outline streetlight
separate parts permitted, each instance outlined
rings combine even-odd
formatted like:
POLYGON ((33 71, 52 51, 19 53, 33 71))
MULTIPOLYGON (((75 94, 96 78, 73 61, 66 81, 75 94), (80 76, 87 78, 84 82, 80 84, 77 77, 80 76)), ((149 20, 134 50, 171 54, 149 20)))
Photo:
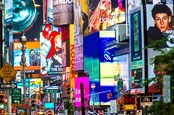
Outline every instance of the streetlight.
POLYGON ((91 85, 91 87, 93 91, 93 114, 94 112, 94 102, 95 100, 94 97, 95 99, 94 94, 94 90, 96 86, 93 82, 91 85))
POLYGON ((26 37, 24 34, 24 33, 23 31, 20 41, 22 45, 21 52, 22 50, 21 61, 22 68, 23 82, 23 88, 24 96, 23 101, 24 99, 23 103, 25 104, 26 98, 26 78, 25 73, 26 59, 25 55, 26 47, 27 38, 26 37))

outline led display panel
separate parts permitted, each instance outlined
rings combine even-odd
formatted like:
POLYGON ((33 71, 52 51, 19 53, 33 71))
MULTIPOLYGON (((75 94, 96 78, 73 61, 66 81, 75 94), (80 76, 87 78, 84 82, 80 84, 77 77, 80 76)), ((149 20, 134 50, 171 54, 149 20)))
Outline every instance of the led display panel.
POLYGON ((140 93, 144 93, 144 88, 140 86, 140 82, 141 84, 144 78, 144 53, 143 46, 144 48, 143 29, 143 18, 142 11, 143 13, 142 6, 140 6, 130 11, 130 41, 131 39, 130 43, 131 53, 130 51, 131 57, 130 55, 131 61, 131 68, 130 66, 131 74, 132 83, 131 86, 132 88, 131 93, 135 94, 140 93))
MULTIPOLYGON (((99 94, 98 94, 95 92, 99 92, 100 90, 100 86, 99 79, 100 81, 99 74, 99 32, 95 32, 95 33, 89 35, 85 37, 84 38, 84 62, 87 62, 85 63, 84 64, 84 71, 88 73, 89 73, 89 78, 90 82, 89 86, 90 88, 92 83, 94 83, 96 87, 95 86, 94 91, 91 87, 90 89, 90 94, 95 93, 96 93, 95 95, 95 98, 94 105, 100 105, 99 94)), ((93 98, 90 98, 90 105, 93 105, 93 98)))
POLYGON ((80 85, 82 82, 84 89, 84 91, 83 89, 84 93, 84 101, 85 107, 89 107, 89 97, 90 99, 89 90, 89 77, 81 76, 79 78, 75 78, 75 107, 82 107, 81 102, 81 94, 80 85))
MULTIPOLYGON (((170 15, 173 15, 173 5, 171 4, 166 4, 168 5, 162 4, 148 4, 146 7, 146 11, 147 29, 147 39, 146 41, 148 45, 150 45, 158 41, 163 39, 165 36, 162 35, 166 35, 167 39, 168 40, 166 40, 160 44, 159 43, 159 47, 161 47, 163 51, 167 52, 170 47, 174 47, 174 44, 169 40, 172 40, 173 36, 168 34, 172 31, 168 30, 165 29, 168 25, 170 29, 170 27, 172 23, 170 23, 171 21, 170 19, 166 17, 166 21, 168 21, 168 24, 165 25, 164 28, 161 28, 159 23, 152 17, 157 13, 166 13, 170 15), (159 12, 156 12, 157 11, 159 12)), ((148 48, 147 50, 148 68, 148 79, 154 78, 155 76, 155 66, 156 65, 152 64, 154 58, 162 53, 154 50, 152 46, 152 48, 148 48)), ((148 93, 161 93, 160 89, 158 89, 156 88, 157 84, 157 82, 150 82, 148 85, 148 93)))
MULTIPOLYGON (((100 31, 99 34, 100 51, 100 92, 103 92, 100 95, 101 106, 102 105, 107 105, 109 104, 109 100, 107 98, 107 93, 109 93, 109 92, 113 94, 117 93, 116 92, 116 89, 114 83, 113 66, 113 52, 117 49, 115 48, 110 48, 110 44, 111 44, 116 40, 115 35, 115 31, 100 31)), ((116 99, 117 96, 115 95, 114 94, 112 99, 116 99)))

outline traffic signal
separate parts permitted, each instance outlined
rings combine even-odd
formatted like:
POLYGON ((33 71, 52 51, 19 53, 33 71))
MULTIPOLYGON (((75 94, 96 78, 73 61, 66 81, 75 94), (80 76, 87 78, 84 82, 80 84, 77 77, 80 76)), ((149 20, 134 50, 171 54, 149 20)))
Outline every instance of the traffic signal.
POLYGON ((31 109, 34 110, 35 110, 35 99, 31 99, 31 109))
POLYGON ((70 84, 68 82, 66 85, 66 94, 70 94, 70 84))
POLYGON ((5 102, 4 98, 5 98, 4 94, 0 94, 0 104, 4 104, 5 102))

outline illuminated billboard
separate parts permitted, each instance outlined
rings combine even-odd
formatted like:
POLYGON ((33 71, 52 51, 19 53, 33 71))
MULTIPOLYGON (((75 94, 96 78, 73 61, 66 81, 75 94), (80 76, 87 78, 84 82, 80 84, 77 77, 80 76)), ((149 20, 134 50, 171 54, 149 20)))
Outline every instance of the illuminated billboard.
MULTIPOLYGON (((170 47, 174 47, 173 43, 171 42, 170 41, 172 37, 168 36, 169 35, 171 31, 167 29, 168 27, 173 25, 170 25, 170 18, 169 18, 171 14, 173 17, 173 5, 171 4, 166 4, 168 5, 162 4, 147 4, 146 9, 146 13, 147 27, 147 37, 146 41, 148 45, 150 45, 165 38, 166 35, 167 39, 169 40, 165 40, 159 44, 159 45, 163 51, 167 52, 169 48, 170 47), (153 18, 153 15, 155 15, 156 11, 157 8, 158 13, 166 13, 169 15, 167 16, 166 17, 166 22, 168 22, 169 23, 164 25, 166 26, 160 27, 160 25, 157 21, 157 20, 153 18), (164 35, 165 34, 166 34, 165 37, 164 35), (160 9, 162 10, 159 10, 160 9)), ((152 47, 147 49, 148 73, 148 79, 155 77, 154 69, 155 65, 153 64, 152 63, 152 58, 153 60, 156 56, 161 54, 161 52, 159 51, 155 51, 152 47)), ((152 82, 148 84, 148 93, 161 93, 161 91, 160 90, 156 88, 157 82, 152 82)), ((159 16, 158 18, 160 19, 159 16)))
POLYGON ((130 29, 129 27, 130 33, 130 51, 131 65, 130 70, 131 68, 131 76, 132 82, 131 86, 132 88, 131 93, 133 93, 133 94, 138 92, 139 93, 144 93, 144 88, 141 87, 140 84, 143 80, 145 76, 144 75, 144 51, 143 49, 144 45, 144 41, 143 34, 144 36, 143 27, 143 11, 142 6, 140 7, 134 8, 134 9, 130 11, 130 29))
MULTIPOLYGON (((100 92, 104 92, 100 94, 100 97, 101 105, 109 105, 109 99, 108 101, 106 94, 107 96, 107 93, 111 92, 113 94, 117 93, 116 92, 116 88, 114 84, 113 66, 113 54, 116 49, 117 48, 110 48, 110 44, 111 44, 116 40, 115 35, 115 31, 100 31, 99 34, 100 51, 100 92)), ((117 96, 115 95, 114 94, 112 99, 116 99, 117 96)))
POLYGON ((54 0, 53 5, 53 25, 58 25, 73 24, 74 22, 73 8, 74 4, 73 6, 73 0, 61 1, 63 0, 54 0))
MULTIPOLYGON (((37 94, 35 93, 39 92, 40 87, 43 87, 43 81, 42 80, 38 78, 39 79, 26 79, 26 83, 27 93, 25 93, 29 96, 27 97, 31 97, 32 94, 37 94)), ((18 83, 17 82, 17 87, 22 89, 22 95, 24 93, 23 90, 24 84, 23 86, 23 81, 18 83)))
POLYGON ((40 35, 41 56, 41 72, 42 76, 53 74, 57 74, 62 71, 62 45, 61 36, 62 38, 61 28, 55 27, 49 24, 48 24, 44 26, 43 25, 43 29, 40 35))
POLYGON ((91 33, 95 32, 99 30, 103 30, 110 26, 111 26, 117 23, 121 23, 125 21, 125 9, 126 11, 125 6, 125 0, 117 0, 119 1, 112 0, 108 0, 102 1, 104 0, 99 0, 95 1, 91 0, 88 2, 90 3, 89 10, 90 11, 89 13, 90 17, 89 22, 90 24, 89 28, 89 32, 91 33))
MULTIPOLYGON (((26 65, 25 69, 28 70, 40 70, 40 42, 26 42, 26 49, 25 54, 27 67, 26 65)), ((14 42, 13 49, 14 49, 13 53, 14 57, 14 69, 17 70, 22 70, 21 61, 22 50, 21 52, 22 44, 19 42, 14 42)))
MULTIPOLYGON (((94 83, 96 87, 95 86, 94 91, 91 87, 90 90, 90 94, 92 94, 94 92, 100 92, 100 86, 99 69, 99 32, 95 32, 95 33, 89 35, 85 37, 84 38, 84 71, 90 74, 89 75, 90 82, 89 86, 91 86, 92 83, 94 83)), ((100 105, 99 94, 95 94, 95 100, 94 105, 100 105)), ((93 98, 90 98, 90 105, 94 104, 93 103, 93 98)))
POLYGON ((81 107, 82 106, 81 103, 81 95, 80 84, 83 84, 84 91, 83 89, 84 93, 84 101, 85 107, 89 107, 89 102, 88 104, 90 96, 89 93, 89 77, 85 77, 81 76, 79 78, 75 78, 75 107, 81 107))

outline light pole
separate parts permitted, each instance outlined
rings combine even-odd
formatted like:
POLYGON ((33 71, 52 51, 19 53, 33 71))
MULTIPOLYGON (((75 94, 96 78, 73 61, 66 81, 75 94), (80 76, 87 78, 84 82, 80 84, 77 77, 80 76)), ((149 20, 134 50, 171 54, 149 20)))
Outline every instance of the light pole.
POLYGON ((95 93, 94 95, 94 90, 96 86, 93 82, 91 85, 91 87, 93 91, 93 114, 94 112, 94 107, 95 95, 94 97, 95 93))
POLYGON ((24 34, 24 31, 21 37, 20 41, 22 45, 21 52, 22 50, 21 61, 22 68, 23 82, 23 93, 24 91, 23 95, 24 94, 23 102, 25 105, 26 97, 26 78, 25 73, 26 59, 25 55, 26 47, 27 38, 26 37, 24 34))

